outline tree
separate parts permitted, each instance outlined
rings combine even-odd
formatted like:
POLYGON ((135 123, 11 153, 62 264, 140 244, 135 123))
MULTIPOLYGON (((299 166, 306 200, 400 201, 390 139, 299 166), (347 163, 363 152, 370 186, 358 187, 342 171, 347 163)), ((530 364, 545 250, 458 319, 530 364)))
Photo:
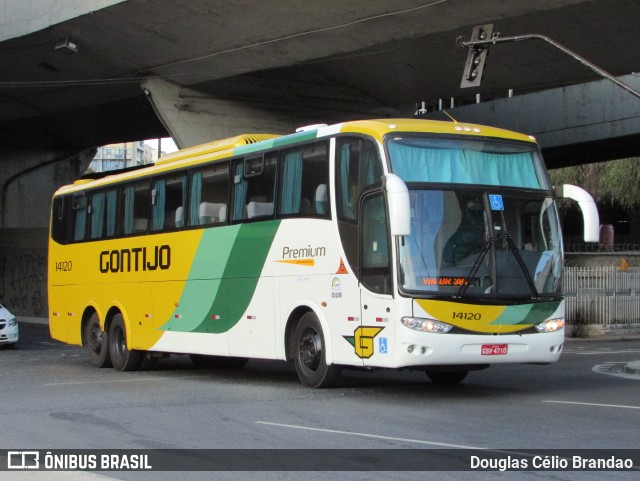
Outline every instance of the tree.
POLYGON ((559 185, 568 183, 578 185, 586 190, 600 203, 616 204, 626 209, 631 209, 640 206, 640 157, 632 158, 592 164, 587 164, 559 169, 549 171, 553 185, 559 185))

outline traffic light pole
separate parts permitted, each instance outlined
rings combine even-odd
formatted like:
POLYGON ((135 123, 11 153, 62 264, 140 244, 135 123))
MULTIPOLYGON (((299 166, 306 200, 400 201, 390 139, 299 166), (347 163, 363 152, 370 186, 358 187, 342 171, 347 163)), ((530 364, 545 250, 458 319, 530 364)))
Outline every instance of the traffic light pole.
MULTIPOLYGON (((636 97, 640 99, 640 92, 620 81, 612 75, 586 59, 561 44, 546 36, 537 34, 527 34, 507 37, 500 37, 496 35, 489 35, 489 38, 482 38, 472 39, 461 43, 462 47, 469 48, 470 50, 461 87, 471 86, 475 86, 479 85, 479 78, 481 74, 488 47, 500 43, 514 42, 528 40, 541 40, 546 42, 572 57, 579 62, 599 75, 607 79, 636 97), (473 68, 474 64, 476 68, 480 68, 480 70, 475 76, 473 68), (470 84, 473 82, 473 85, 464 85, 465 81, 470 84)), ((481 32, 489 28, 492 32, 493 25, 486 25, 475 28, 481 32)))

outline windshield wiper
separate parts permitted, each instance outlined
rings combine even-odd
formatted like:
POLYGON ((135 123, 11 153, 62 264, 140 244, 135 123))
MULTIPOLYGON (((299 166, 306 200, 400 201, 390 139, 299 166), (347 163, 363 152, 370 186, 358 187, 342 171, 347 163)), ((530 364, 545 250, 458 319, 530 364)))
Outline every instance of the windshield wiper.
MULTIPOLYGON (((464 282, 458 290, 458 291, 454 297, 462 298, 471 284, 470 280, 474 278, 483 261, 487 254, 494 246, 496 238, 490 237, 483 245, 481 250, 472 265, 471 269, 467 275, 464 282)), ((495 261, 492 278, 492 284, 491 289, 495 288, 496 283, 495 272, 495 261)))
POLYGON ((532 294, 532 299, 539 299, 539 294, 531 276, 518 249, 517 248, 510 234, 506 233, 502 236, 506 239, 507 243, 517 262, 522 272, 532 294))
MULTIPOLYGON (((504 233, 488 238, 474 262, 471 269, 467 275, 465 281, 454 297, 462 298, 471 284, 470 280, 474 278, 487 254, 494 249, 497 241, 505 240, 523 274, 532 295, 532 299, 539 299, 539 294, 531 276, 512 238, 508 233, 504 233)), ((497 268, 495 256, 494 255, 492 265, 492 285, 489 289, 495 290, 497 283, 498 274, 496 271, 497 268)))

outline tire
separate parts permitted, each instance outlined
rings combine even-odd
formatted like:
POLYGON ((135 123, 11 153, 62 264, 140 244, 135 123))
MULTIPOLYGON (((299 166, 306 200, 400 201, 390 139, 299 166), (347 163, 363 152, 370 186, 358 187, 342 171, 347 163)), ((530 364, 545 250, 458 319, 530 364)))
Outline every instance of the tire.
POLYGON ((15 348, 16 343, 7 343, 9 344, 4 344, 0 345, 3 349, 5 349, 10 350, 15 348))
POLYGON ((439 371, 435 371, 427 370, 426 373, 429 378, 434 384, 443 385, 449 385, 449 386, 458 384, 465 379, 468 374, 469 370, 439 371))
POLYGON ((103 331, 97 313, 93 313, 84 329, 83 336, 83 345, 87 352, 90 364, 98 368, 104 368, 111 367, 111 363, 109 355, 109 345, 107 332, 103 331))
POLYGON ((127 347, 127 339, 125 326, 123 318, 121 314, 116 314, 111 323, 109 330, 109 356, 113 367, 121 371, 133 371, 139 368, 143 359, 143 351, 135 350, 129 350, 127 347))
POLYGON ((313 388, 323 388, 333 386, 339 377, 340 373, 339 367, 334 365, 327 365, 326 360, 325 340, 320 323, 316 315, 312 312, 308 312, 302 316, 295 330, 293 350, 294 363, 298 377, 302 383, 313 388))

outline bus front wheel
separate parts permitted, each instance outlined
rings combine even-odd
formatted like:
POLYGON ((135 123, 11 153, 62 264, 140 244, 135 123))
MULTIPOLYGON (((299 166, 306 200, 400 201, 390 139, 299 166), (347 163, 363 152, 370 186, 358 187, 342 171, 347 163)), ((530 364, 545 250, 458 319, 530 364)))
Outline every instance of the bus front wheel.
POLYGON ((333 386, 338 379, 340 372, 339 366, 331 365, 327 365, 324 335, 319 321, 316 315, 312 312, 308 312, 302 316, 296 328, 294 336, 294 362, 297 374, 302 383, 313 388, 321 388, 333 386))
POLYGON ((97 313, 93 313, 85 326, 83 334, 83 344, 87 351, 90 363, 95 367, 102 368, 111 367, 111 363, 108 350, 108 337, 107 332, 103 331, 97 313))
POLYGON ((109 330, 109 351, 111 362, 115 368, 121 371, 132 371, 138 369, 143 359, 143 352, 136 350, 128 350, 127 345, 126 331, 123 318, 121 314, 115 314, 109 330))

